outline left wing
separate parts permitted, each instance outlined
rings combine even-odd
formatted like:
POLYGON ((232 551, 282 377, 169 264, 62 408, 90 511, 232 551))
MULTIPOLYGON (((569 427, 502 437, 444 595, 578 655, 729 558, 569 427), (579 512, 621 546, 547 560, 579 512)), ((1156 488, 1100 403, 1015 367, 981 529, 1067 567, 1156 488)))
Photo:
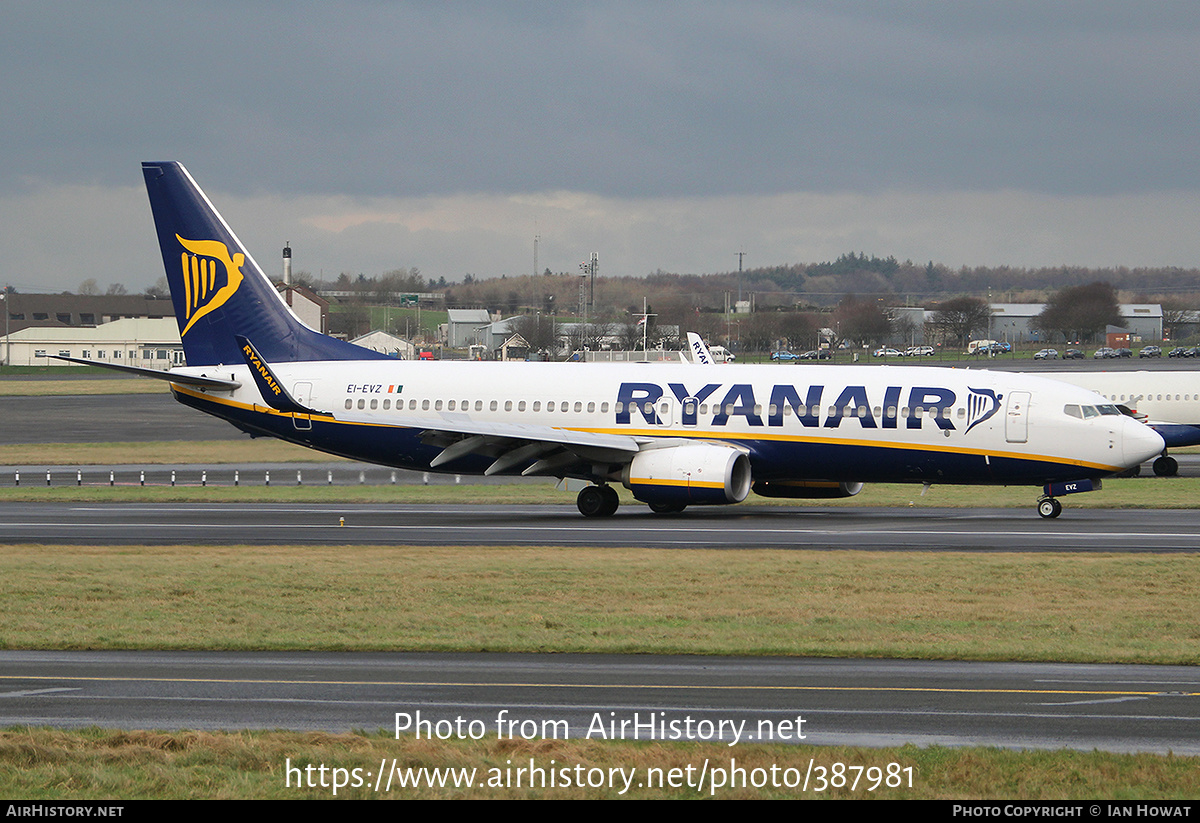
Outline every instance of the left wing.
MULTIPOLYGON (((430 462, 430 468, 452 467, 453 462, 469 455, 492 456, 493 461, 483 474, 490 476, 526 465, 521 475, 549 474, 559 476, 608 477, 613 466, 628 463, 641 447, 639 440, 629 436, 589 432, 540 425, 506 422, 474 421, 463 415, 445 414, 436 419, 400 416, 387 418, 387 425, 420 430, 423 442, 443 448, 430 462)), ((379 419, 349 412, 337 412, 334 418, 351 422, 379 424, 379 419)))

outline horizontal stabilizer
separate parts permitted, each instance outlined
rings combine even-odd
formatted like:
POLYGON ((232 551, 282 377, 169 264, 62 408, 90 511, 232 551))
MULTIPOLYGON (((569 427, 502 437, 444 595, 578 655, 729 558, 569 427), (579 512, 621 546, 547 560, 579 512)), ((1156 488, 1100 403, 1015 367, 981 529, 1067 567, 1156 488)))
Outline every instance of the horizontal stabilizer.
POLYGON ((185 375, 174 372, 115 364, 110 362, 75 358, 58 355, 51 355, 52 358, 89 366, 96 366, 135 375, 168 381, 173 383, 228 391, 232 391, 242 386, 238 381, 203 376, 185 375))

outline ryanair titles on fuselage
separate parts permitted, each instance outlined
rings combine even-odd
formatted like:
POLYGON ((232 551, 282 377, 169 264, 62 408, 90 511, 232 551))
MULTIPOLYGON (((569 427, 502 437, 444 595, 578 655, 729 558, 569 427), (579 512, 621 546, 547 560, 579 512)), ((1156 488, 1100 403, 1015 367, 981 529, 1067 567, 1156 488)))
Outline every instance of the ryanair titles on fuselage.
MULTIPOLYGON (((699 388, 688 388, 684 383, 668 383, 666 390, 654 382, 623 382, 617 392, 616 425, 630 425, 638 414, 650 425, 661 425, 655 404, 668 393, 681 404, 683 425, 696 424, 699 404, 709 402, 715 404, 711 426, 727 426, 731 417, 741 417, 749 427, 782 427, 789 408, 804 427, 838 428, 844 420, 856 420, 862 428, 898 428, 902 418, 907 429, 920 429, 926 416, 947 433, 956 429, 949 410, 955 405, 958 395, 951 389, 933 386, 913 386, 906 391, 901 386, 886 386, 881 397, 872 397, 865 385, 846 385, 827 406, 825 398, 834 394, 821 385, 808 385, 803 396, 795 385, 781 384, 771 387, 764 421, 763 406, 750 383, 721 384, 711 383, 699 388), (826 412, 822 425, 821 413, 826 412)), ((964 434, 994 415, 1000 408, 1002 396, 989 389, 968 388, 971 393, 966 411, 964 434)))

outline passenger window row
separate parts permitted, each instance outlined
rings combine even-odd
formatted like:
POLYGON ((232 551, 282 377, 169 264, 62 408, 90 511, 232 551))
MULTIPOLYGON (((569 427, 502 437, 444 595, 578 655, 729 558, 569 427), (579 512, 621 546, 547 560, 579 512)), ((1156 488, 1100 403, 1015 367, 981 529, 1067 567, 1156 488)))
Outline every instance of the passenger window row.
MULTIPOLYGON (((488 411, 497 412, 503 407, 504 412, 542 412, 543 401, 504 401, 421 399, 412 398, 407 400, 397 399, 394 405, 395 411, 469 411, 482 412, 486 406, 488 411)), ((884 416, 889 419, 928 416, 932 419, 950 419, 951 409, 889 406, 886 410, 876 406, 870 412, 870 416, 877 418, 884 416)), ((609 402, 547 401, 543 404, 546 412, 580 412, 608 414, 609 402)), ((393 410, 393 401, 389 398, 347 398, 344 402, 345 409, 393 410)), ((733 416, 740 413, 734 404, 719 405, 700 404, 699 411, 700 416, 719 415, 733 416)), ((828 416, 855 417, 864 418, 868 416, 868 408, 864 406, 831 407, 827 409, 828 416)), ((653 404, 648 401, 641 405, 629 403, 629 411, 639 411, 650 416, 654 410, 653 404)), ((799 416, 819 417, 820 407, 815 405, 811 407, 801 406, 796 412, 799 416)), ((768 414, 773 418, 780 413, 779 407, 772 403, 768 408, 768 414)), ((793 415, 793 406, 784 404, 781 415, 788 416, 793 415)), ((619 415, 625 411, 625 403, 617 402, 612 406, 619 415)), ((754 405, 754 416, 763 416, 763 405, 754 405)), ((956 415, 960 420, 966 417, 966 409, 959 408, 956 415)))
MULTIPOLYGON (((498 410, 524 412, 528 411, 537 412, 542 411, 543 405, 542 401, 509 400, 473 401, 467 400, 417 399, 413 398, 408 400, 397 399, 394 405, 395 411, 471 411, 482 412, 486 404, 488 410, 494 412, 498 410)), ((595 413, 598 406, 601 413, 608 413, 609 403, 554 401, 547 401, 545 405, 545 411, 552 412, 559 411, 565 413, 573 411, 577 413, 595 413)), ((365 398, 346 398, 344 405, 345 409, 391 410, 393 406, 391 399, 365 398)))

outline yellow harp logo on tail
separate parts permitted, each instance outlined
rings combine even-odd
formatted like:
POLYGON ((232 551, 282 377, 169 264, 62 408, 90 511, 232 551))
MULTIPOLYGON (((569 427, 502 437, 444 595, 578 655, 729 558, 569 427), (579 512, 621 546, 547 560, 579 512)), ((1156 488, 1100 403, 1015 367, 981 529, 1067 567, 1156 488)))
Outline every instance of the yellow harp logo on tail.
POLYGON ((244 254, 238 252, 231 257, 227 245, 215 240, 187 240, 176 234, 176 238, 186 251, 180 255, 184 287, 186 324, 181 333, 185 335, 200 318, 224 304, 238 289, 243 279, 241 268, 245 260, 244 254), (218 274, 218 262, 224 269, 224 276, 218 274))

